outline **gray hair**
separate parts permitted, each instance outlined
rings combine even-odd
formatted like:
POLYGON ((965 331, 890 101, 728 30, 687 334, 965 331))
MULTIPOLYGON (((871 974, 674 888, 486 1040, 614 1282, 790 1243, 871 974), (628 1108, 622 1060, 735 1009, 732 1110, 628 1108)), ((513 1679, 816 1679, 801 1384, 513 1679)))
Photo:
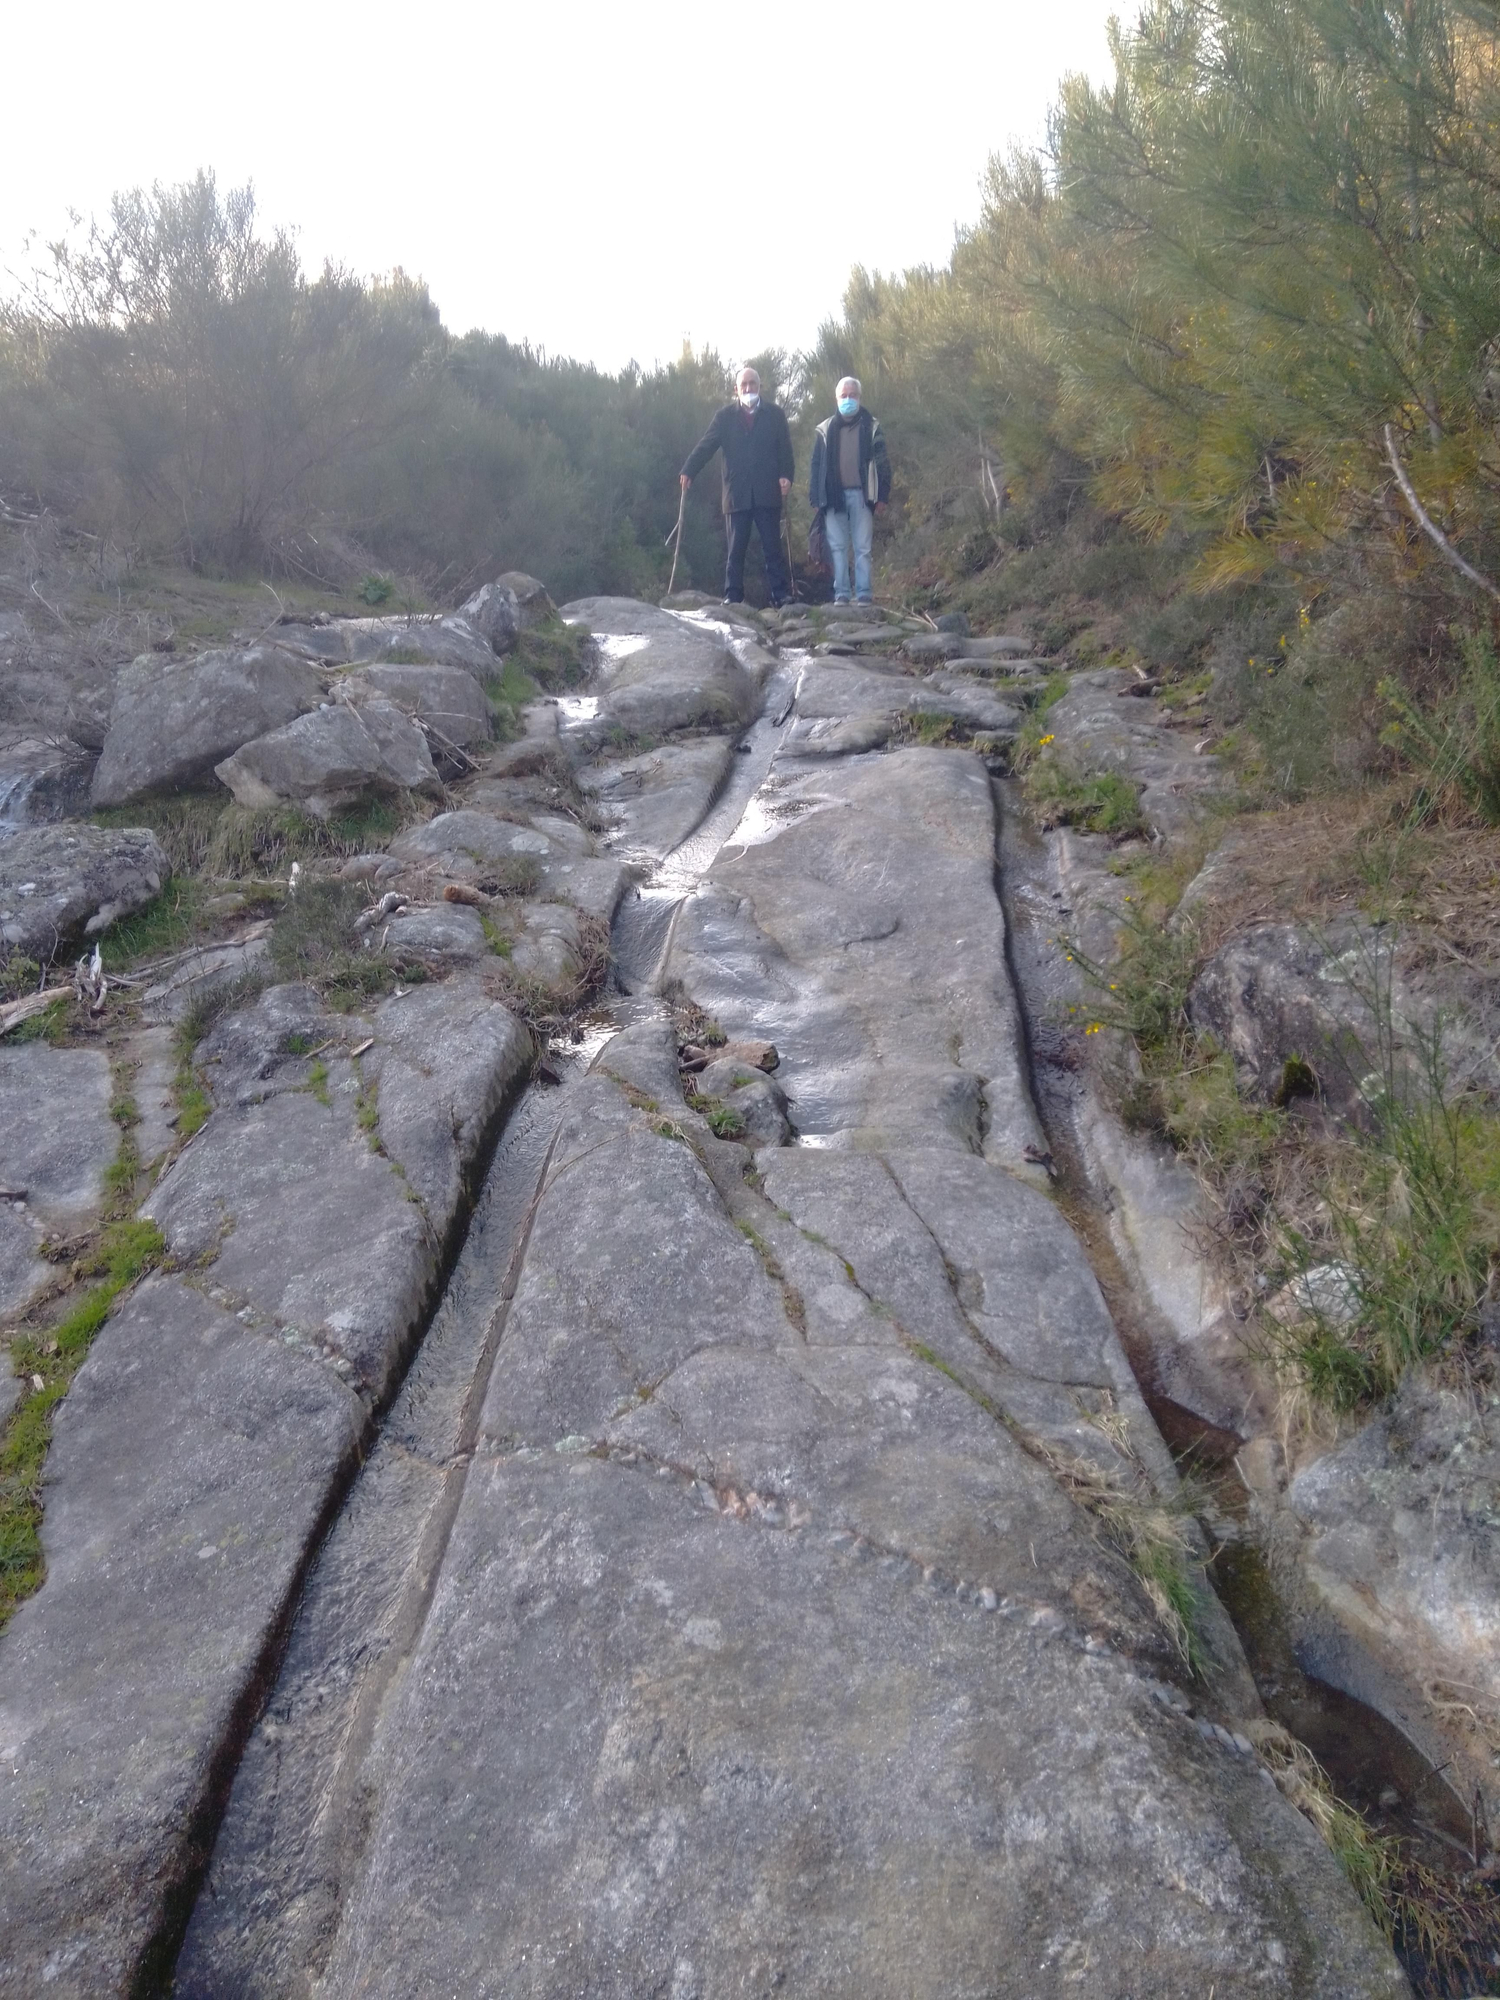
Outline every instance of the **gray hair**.
POLYGON ((753 379, 758 388, 762 382, 758 371, 752 365, 746 364, 738 373, 736 377, 736 383, 748 376, 753 379))
POLYGON ((851 376, 844 376, 836 386, 836 396, 842 395, 846 390, 851 390, 857 395, 862 394, 862 386, 858 378, 851 376))

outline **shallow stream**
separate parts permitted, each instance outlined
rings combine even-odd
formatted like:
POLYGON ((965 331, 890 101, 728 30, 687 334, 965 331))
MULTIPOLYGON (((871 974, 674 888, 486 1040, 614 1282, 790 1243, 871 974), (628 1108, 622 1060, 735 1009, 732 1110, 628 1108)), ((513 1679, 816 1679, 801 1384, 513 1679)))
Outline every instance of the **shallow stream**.
MULTIPOLYGON (((773 762, 798 681, 795 655, 771 677, 761 714, 739 744, 725 780, 698 826, 623 903, 613 923, 613 988, 577 1036, 548 1050, 558 1083, 533 1083, 510 1115, 485 1178, 462 1248, 428 1329, 309 1574, 273 1690, 244 1750, 178 1956, 173 1992, 180 1996, 310 1992, 327 1957, 369 1827, 362 1776, 367 1745, 421 1632, 469 1468, 484 1399, 556 1131, 571 1093, 611 1033, 661 1006, 654 993, 677 912, 727 845, 772 837, 778 823, 773 762)), ((1035 1097, 1059 1172, 1064 1206, 1088 1249, 1156 1419, 1179 1461, 1208 1492, 1210 1509, 1233 1531, 1245 1512, 1228 1434, 1207 1432, 1152 1389, 1147 1326, 1080 1165, 1068 1124, 1073 1080, 1064 1068, 1041 1060, 1059 1000, 1044 941, 1061 916, 1046 880, 1046 849, 1002 784, 997 884, 1009 925, 1013 972, 1030 1036, 1035 1097)), ((1212 1568, 1269 1712, 1315 1751, 1343 1796, 1449 1865, 1468 1828, 1448 1786, 1397 1729, 1310 1673, 1291 1641, 1270 1578, 1246 1534, 1225 1534, 1212 1568)))
POLYGON ((172 1992, 211 2000, 230 1992, 306 1992, 333 1940, 342 1896, 361 1852, 365 1821, 359 1775, 370 1736, 421 1630, 473 1451, 483 1402, 551 1148, 571 1091, 615 1031, 661 1006, 650 994, 676 911, 747 816, 767 779, 796 684, 796 669, 787 665, 770 678, 761 715, 744 735, 724 783, 698 826, 622 904, 612 928, 613 986, 585 1026, 547 1050, 558 1083, 535 1082, 522 1096, 504 1127, 453 1270, 422 1340, 308 1576, 273 1690, 244 1750, 180 1951, 172 1992))

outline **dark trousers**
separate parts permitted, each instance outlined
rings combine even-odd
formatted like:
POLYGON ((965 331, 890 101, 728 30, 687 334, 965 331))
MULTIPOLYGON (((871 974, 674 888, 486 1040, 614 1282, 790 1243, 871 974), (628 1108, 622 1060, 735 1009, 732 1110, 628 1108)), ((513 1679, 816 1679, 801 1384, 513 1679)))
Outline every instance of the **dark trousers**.
POLYGON ((779 505, 732 511, 727 517, 728 543, 724 596, 729 602, 742 602, 744 597, 744 571, 752 524, 758 532, 763 552, 769 593, 773 602, 779 602, 789 595, 790 587, 781 540, 781 509, 779 505))

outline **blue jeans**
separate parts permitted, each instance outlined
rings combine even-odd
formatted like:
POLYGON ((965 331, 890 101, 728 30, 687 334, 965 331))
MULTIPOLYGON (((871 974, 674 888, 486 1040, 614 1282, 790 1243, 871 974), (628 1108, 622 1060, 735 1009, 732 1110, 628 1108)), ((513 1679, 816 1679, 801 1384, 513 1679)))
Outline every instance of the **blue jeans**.
POLYGON ((850 598, 850 553, 852 544, 854 559, 854 596, 862 603, 873 603, 871 564, 874 516, 861 490, 856 487, 843 489, 844 509, 828 508, 825 518, 826 533, 834 565, 834 602, 848 602, 850 598))

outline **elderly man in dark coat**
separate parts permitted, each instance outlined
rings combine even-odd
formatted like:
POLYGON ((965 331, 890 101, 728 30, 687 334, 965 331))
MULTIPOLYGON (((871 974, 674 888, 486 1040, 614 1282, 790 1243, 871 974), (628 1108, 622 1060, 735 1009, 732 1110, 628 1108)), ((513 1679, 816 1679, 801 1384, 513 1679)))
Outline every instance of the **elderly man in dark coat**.
POLYGON ((758 372, 749 366, 738 374, 736 400, 720 410, 685 462, 679 480, 684 489, 717 452, 722 452, 723 511, 727 519, 728 547, 723 602, 740 604, 744 598, 744 569, 752 524, 760 536, 772 605, 779 606, 787 600, 791 587, 781 546, 781 507, 794 475, 794 458, 786 416, 779 407, 762 401, 758 372))

